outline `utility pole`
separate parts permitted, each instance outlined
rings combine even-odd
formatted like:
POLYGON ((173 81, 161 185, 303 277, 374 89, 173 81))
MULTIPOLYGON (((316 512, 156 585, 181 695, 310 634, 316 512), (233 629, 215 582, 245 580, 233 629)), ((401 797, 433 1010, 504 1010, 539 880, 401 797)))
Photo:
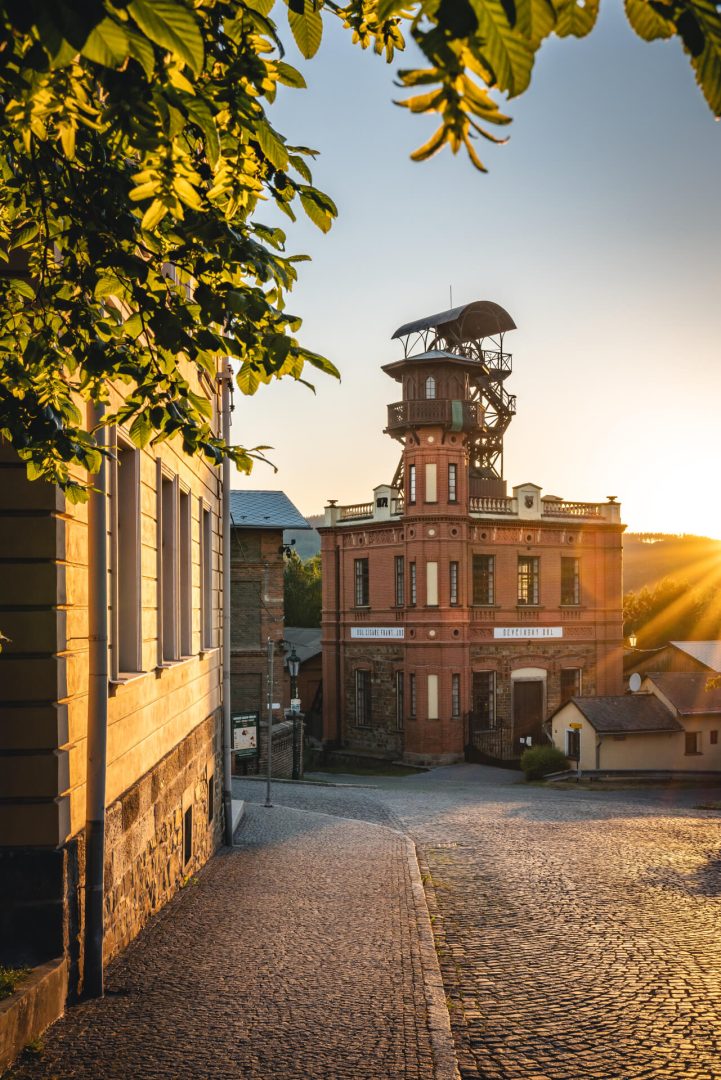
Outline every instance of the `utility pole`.
MULTIPOLYGON (((225 825, 225 841, 227 846, 232 846, 233 839, 232 802, 230 666, 231 619, 230 558, 231 545, 230 508, 230 487, 231 483, 230 460, 225 454, 222 465, 222 566, 223 588, 222 639, 223 760, 223 801, 225 825)), ((226 360, 221 374, 222 386, 221 408, 222 414, 222 437, 227 446, 230 441, 231 383, 233 371, 226 360)))
POLYGON ((99 997, 103 996, 104 876, 108 693, 108 666, 107 497, 107 463, 105 452, 107 430, 103 424, 104 405, 97 403, 90 406, 90 421, 101 456, 101 464, 93 482, 88 508, 88 617, 89 663, 87 728, 85 923, 83 992, 86 997, 99 997))
POLYGON ((273 676, 274 644, 271 638, 267 638, 267 766, 265 807, 272 808, 271 793, 272 761, 273 692, 273 676))

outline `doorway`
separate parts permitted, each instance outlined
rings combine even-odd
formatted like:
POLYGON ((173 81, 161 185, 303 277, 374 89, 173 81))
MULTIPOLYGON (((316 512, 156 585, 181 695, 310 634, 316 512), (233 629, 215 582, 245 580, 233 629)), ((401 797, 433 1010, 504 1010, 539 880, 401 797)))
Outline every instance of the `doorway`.
POLYGON ((542 677, 514 679, 512 701, 514 749, 518 755, 529 745, 537 745, 543 741, 542 725, 544 720, 545 690, 545 681, 542 677))

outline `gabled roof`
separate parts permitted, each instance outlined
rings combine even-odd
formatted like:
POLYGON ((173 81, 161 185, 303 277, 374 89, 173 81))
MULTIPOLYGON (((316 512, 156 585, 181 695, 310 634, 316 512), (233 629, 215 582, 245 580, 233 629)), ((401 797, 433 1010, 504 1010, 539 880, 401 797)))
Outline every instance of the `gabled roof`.
POLYGON ((321 628, 284 627, 283 633, 286 644, 285 651, 286 658, 290 653, 291 647, 295 648, 296 654, 302 663, 321 653, 321 628))
POLYGON ((598 733, 639 733, 683 730, 682 726, 665 705, 652 694, 640 694, 600 697, 573 697, 571 701, 585 717, 598 733))
POLYGON ((231 526, 236 528, 285 529, 311 529, 311 527, 283 491, 262 491, 240 490, 230 492, 231 526))
POLYGON ((701 672, 662 672, 646 674, 647 680, 655 684, 664 696, 678 712, 681 716, 702 715, 721 713, 721 688, 707 690, 706 685, 711 673, 701 672))
POLYGON ((707 667, 712 671, 721 673, 721 641, 671 641, 669 644, 680 651, 685 653, 707 667))

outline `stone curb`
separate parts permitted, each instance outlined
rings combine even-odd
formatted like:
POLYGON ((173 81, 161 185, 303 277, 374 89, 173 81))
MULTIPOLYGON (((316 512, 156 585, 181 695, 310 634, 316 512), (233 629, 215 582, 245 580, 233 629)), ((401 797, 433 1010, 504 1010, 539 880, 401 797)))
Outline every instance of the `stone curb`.
POLYGON ((33 969, 19 986, 17 991, 7 999, 0 1003, 0 1076, 4 1073, 28 1044, 38 1037, 63 1014, 67 991, 67 961, 63 958, 57 958, 33 969))
POLYGON ((436 1080, 460 1080, 460 1076, 446 1001, 446 996, 439 965, 426 897, 421 875, 416 847, 411 839, 405 836, 405 840, 412 887, 412 893, 420 939, 420 950, 429 1026, 434 1055, 434 1071, 436 1080))
MULTIPOLYGON (((378 790, 374 785, 368 784, 358 784, 340 783, 329 781, 304 780, 272 777, 271 784, 306 786, 341 788, 348 788, 353 789, 357 788, 369 790, 378 790)), ((235 775, 231 778, 240 782, 248 782, 267 783, 266 777, 257 775, 249 776, 241 776, 235 775)))

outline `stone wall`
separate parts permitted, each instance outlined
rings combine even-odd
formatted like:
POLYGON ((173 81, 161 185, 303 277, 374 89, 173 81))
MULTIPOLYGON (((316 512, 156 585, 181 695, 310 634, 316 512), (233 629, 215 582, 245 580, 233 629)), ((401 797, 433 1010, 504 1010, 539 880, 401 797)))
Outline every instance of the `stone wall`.
POLYGON ((207 860, 222 840, 222 763, 219 713, 214 713, 194 729, 178 746, 107 809, 105 884, 105 932, 104 955, 107 963, 128 945, 148 921, 207 860), (192 817, 192 844, 187 862, 184 856, 186 814, 189 809, 192 817), (213 817, 209 821, 209 794, 212 788, 213 817))
MULTIPOLYGON (((293 775, 293 720, 289 719, 273 725, 272 765, 272 775, 278 778, 291 779, 293 775)), ((259 734, 259 754, 253 758, 241 759, 232 766, 235 775, 265 775, 267 770, 267 758, 266 754, 267 736, 265 723, 261 723, 259 734)), ((298 734, 299 744, 297 749, 299 773, 299 778, 303 776, 304 723, 301 715, 298 722, 299 727, 298 734)))

